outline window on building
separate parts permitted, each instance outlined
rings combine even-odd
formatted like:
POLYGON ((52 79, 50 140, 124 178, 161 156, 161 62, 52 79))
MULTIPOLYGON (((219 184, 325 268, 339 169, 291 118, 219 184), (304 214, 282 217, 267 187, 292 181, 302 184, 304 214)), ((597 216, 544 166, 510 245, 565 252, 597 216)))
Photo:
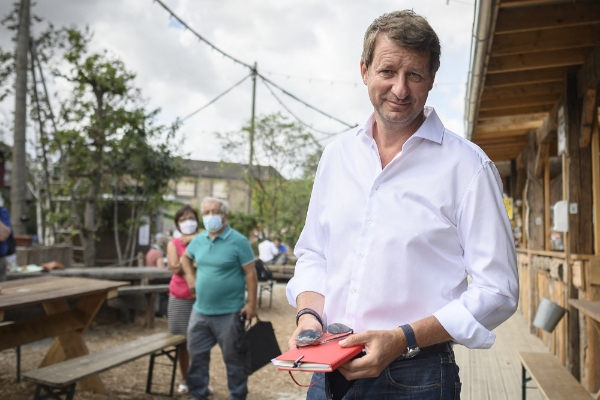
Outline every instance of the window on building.
POLYGON ((177 183, 176 192, 178 196, 189 197, 194 197, 195 195, 195 182, 191 181, 181 181, 177 183))
POLYGON ((227 182, 223 180, 215 180, 214 182, 213 180, 212 191, 212 197, 218 198, 221 199, 227 199, 227 193, 228 195, 227 186, 227 182))

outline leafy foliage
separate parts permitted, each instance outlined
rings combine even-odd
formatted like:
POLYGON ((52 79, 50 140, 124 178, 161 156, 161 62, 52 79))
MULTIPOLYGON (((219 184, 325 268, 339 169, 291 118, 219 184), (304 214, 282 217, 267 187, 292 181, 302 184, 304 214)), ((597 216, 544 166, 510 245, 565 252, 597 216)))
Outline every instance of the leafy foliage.
MULTIPOLYGON (((270 166, 281 173, 269 174, 266 168, 256 165, 248 175, 247 179, 252 188, 252 204, 258 222, 264 231, 272 236, 280 236, 287 243, 293 246, 297 240, 304 225, 317 164, 322 151, 321 147, 312 134, 299 124, 289 120, 279 113, 256 117, 255 126, 255 156, 257 164, 270 166), (282 174, 288 175, 291 179, 286 179, 282 174)), ((251 127, 248 123, 241 131, 217 135, 221 141, 225 157, 243 160, 249 149, 248 138, 251 127)))
MULTIPOLYGON (((50 149, 61 153, 59 173, 67 178, 60 188, 61 194, 71 198, 71 207, 58 217, 70 218, 81 234, 81 240, 84 244, 84 256, 86 265, 93 265, 95 261, 95 235, 102 224, 98 217, 101 208, 111 201, 118 207, 118 201, 125 200, 129 201, 131 213, 129 221, 123 229, 129 233, 124 253, 132 258, 135 245, 135 233, 140 223, 140 217, 152 212, 162 203, 162 197, 169 189, 169 182, 182 174, 182 168, 175 154, 174 135, 178 128, 178 124, 168 127, 156 125, 155 121, 159 110, 146 111, 139 90, 133 86, 135 74, 127 70, 122 62, 105 54, 87 54, 87 47, 91 36, 75 29, 68 29, 65 33, 68 46, 64 56, 69 70, 60 75, 73 85, 70 97, 62 102, 60 113, 61 127, 56 133, 50 149)), ((117 250, 121 259, 120 244, 117 239, 117 250)))

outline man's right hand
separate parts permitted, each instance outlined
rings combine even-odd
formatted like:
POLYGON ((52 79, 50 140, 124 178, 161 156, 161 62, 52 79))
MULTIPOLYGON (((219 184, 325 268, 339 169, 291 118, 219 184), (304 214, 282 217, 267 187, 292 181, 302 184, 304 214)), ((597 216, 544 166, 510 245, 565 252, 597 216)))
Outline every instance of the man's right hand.
POLYGON ((188 285, 190 291, 193 296, 195 297, 195 286, 196 282, 195 276, 193 277, 191 277, 187 274, 185 274, 185 279, 188 285))
POLYGON ((322 332, 322 327, 318 320, 313 316, 309 314, 304 314, 299 318, 298 322, 298 326, 292 335, 288 342, 288 351, 296 348, 298 334, 302 331, 309 329, 317 330, 318 332, 322 332))

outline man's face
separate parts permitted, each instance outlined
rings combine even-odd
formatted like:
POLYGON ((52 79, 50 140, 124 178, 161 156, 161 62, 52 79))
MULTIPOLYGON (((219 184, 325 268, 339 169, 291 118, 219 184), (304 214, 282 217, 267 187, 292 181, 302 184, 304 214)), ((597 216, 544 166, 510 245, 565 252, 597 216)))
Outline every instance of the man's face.
POLYGON ((221 210, 221 204, 218 202, 208 202, 204 204, 202 208, 201 213, 203 217, 211 215, 216 215, 222 217, 222 222, 224 226, 226 223, 227 215, 223 214, 221 210))
POLYGON ((380 34, 377 38, 372 62, 368 69, 361 60, 361 73, 364 82, 367 86, 370 99, 377 113, 384 124, 391 125, 400 129, 413 128, 415 132, 422 122, 421 116, 427 99, 428 93, 432 88, 435 76, 430 74, 429 56, 406 48, 397 44, 385 34, 380 34))
POLYGON ((277 247, 279 247, 281 245, 281 241, 276 239, 274 242, 277 247))

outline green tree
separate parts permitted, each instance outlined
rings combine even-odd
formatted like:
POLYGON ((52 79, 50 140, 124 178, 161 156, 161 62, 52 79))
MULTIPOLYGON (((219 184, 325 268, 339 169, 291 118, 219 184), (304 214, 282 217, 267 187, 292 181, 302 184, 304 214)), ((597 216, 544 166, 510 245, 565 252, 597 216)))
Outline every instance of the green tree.
MULTIPOLYGON (((111 197, 116 209, 120 198, 130 201, 131 216, 127 228, 129 235, 124 254, 133 256, 136 229, 142 215, 146 215, 160 204, 171 180, 181 176, 182 169, 174 153, 173 141, 177 126, 156 126, 155 121, 158 110, 146 111, 139 91, 133 84, 135 74, 127 70, 122 61, 103 54, 88 54, 87 46, 91 37, 75 29, 65 30, 67 46, 64 58, 68 66, 68 72, 57 74, 72 84, 71 96, 61 104, 60 119, 61 125, 53 139, 52 150, 61 153, 59 173, 66 178, 60 188, 61 194, 70 198, 72 204, 59 217, 72 219, 84 248, 84 262, 86 266, 94 266, 96 258, 96 235, 103 222, 98 217, 102 207, 106 207, 111 197)), ((117 250, 121 259, 120 243, 115 233, 117 250)))
MULTIPOLYGON (((248 175, 248 181, 252 188, 252 203, 254 212, 263 229, 272 236, 281 236, 284 241, 293 246, 297 240, 304 224, 316 168, 322 149, 312 134, 301 125, 278 113, 256 117, 255 126, 255 159, 254 166, 248 175), (278 172, 273 174, 273 169, 278 172)), ((251 124, 247 124, 240 131, 217 135, 222 144, 224 156, 232 160, 243 160, 248 151, 248 134, 251 124)))

